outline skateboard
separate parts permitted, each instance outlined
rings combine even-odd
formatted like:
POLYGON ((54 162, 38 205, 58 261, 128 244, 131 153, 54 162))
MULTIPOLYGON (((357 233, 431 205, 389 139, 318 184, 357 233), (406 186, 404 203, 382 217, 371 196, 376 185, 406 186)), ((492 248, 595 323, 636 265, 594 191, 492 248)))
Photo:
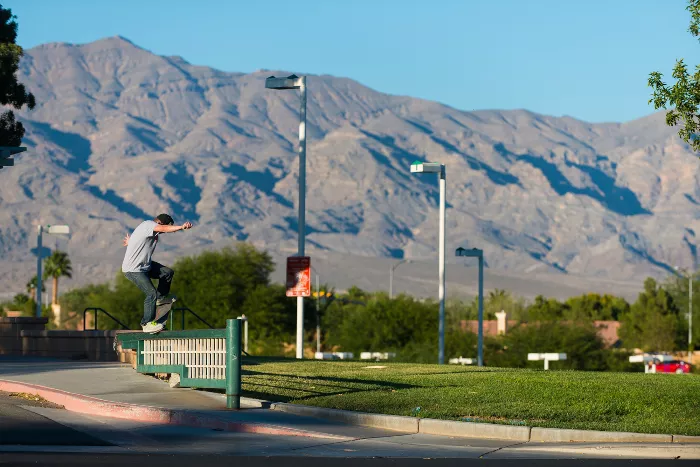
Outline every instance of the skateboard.
POLYGON ((177 298, 172 298, 172 302, 157 306, 156 310, 156 314, 155 321, 159 323, 166 324, 170 312, 177 298))

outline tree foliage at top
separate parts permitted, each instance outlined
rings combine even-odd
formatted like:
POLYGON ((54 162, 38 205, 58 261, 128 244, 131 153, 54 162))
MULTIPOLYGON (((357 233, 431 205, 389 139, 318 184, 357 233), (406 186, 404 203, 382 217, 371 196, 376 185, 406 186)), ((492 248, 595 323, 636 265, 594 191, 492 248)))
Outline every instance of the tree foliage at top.
MULTIPOLYGON (((678 59, 671 75, 676 81, 671 87, 663 81, 663 74, 659 72, 651 72, 648 81, 648 85, 653 88, 653 93, 649 103, 653 103, 655 109, 666 109, 671 108, 666 115, 666 122, 668 126, 675 126, 682 122, 683 126, 679 131, 680 138, 691 146, 694 151, 700 151, 700 139, 697 135, 700 131, 700 117, 697 110, 700 105, 700 66, 696 66, 694 74, 690 74, 688 68, 683 59, 678 59)), ((688 30, 694 36, 700 38, 700 0, 689 0, 687 8, 691 15, 691 22, 688 30)))
MULTIPOLYGON (((3 8, 0 4, 0 104, 4 106, 10 106, 20 110, 25 104, 32 110, 35 106, 35 97, 27 91, 24 85, 18 82, 16 75, 23 52, 23 48, 16 44, 17 32, 18 25, 15 18, 10 9, 3 8)), ((0 146, 20 146, 25 131, 21 122, 15 120, 14 111, 8 110, 0 115, 0 146)))

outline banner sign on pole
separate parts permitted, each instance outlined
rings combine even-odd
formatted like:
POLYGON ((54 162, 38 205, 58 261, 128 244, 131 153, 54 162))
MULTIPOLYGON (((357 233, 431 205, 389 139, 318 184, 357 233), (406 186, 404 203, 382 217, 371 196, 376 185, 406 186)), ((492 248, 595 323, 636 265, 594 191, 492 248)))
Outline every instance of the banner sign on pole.
POLYGON ((309 297, 311 294, 311 274, 310 257, 301 257, 295 256, 287 258, 286 283, 286 296, 291 297, 309 297))

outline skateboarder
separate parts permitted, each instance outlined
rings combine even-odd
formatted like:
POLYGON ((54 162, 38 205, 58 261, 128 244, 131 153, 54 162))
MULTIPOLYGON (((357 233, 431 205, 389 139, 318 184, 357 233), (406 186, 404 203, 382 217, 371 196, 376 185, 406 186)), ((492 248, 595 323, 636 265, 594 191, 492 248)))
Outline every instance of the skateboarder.
POLYGON ((164 325, 155 321, 156 315, 156 307, 171 302, 172 298, 167 297, 169 292, 174 273, 172 269, 166 267, 152 260, 152 256, 157 245, 160 234, 189 229, 193 226, 189 221, 176 227, 172 218, 169 214, 160 214, 155 219, 142 222, 132 233, 124 238, 123 245, 127 247, 122 266, 122 271, 127 279, 134 283, 139 289, 145 293, 144 308, 144 314, 141 320, 142 331, 153 334, 160 332, 164 325), (158 279, 158 289, 154 287, 150 279, 158 279))

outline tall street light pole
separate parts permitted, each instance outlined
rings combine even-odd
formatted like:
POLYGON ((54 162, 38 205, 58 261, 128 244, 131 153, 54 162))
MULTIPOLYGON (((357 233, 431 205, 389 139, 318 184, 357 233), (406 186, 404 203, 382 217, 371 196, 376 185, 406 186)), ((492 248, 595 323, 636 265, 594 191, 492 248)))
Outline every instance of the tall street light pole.
POLYGON ((42 226, 40 224, 37 228, 37 279, 36 318, 41 317, 42 313, 42 264, 43 260, 42 253, 42 236, 44 229, 48 234, 63 235, 70 235, 70 228, 66 225, 42 226))
POLYGON ((456 250, 456 256, 461 257, 477 257, 479 261, 478 266, 479 266, 478 275, 478 354, 477 363, 479 367, 483 366, 483 282, 483 250, 475 248, 470 250, 461 247, 456 250))
POLYGON ((439 211, 439 250, 438 255, 439 265, 438 269, 439 281, 438 291, 439 299, 438 359, 438 364, 444 364, 445 307, 446 282, 445 281, 445 208, 446 186, 446 176, 445 165, 435 162, 423 162, 417 161, 412 164, 410 168, 411 173, 436 173, 439 177, 440 204, 439 211))
MULTIPOLYGON (((266 88, 279 90, 300 89, 300 113, 299 136, 299 186, 298 241, 298 256, 301 257, 305 256, 305 203, 306 181, 306 104, 307 100, 306 91, 306 76, 299 77, 293 74, 285 78, 279 78, 272 76, 267 78, 265 84, 266 88)), ((296 347, 296 359, 303 359, 303 328, 304 312, 303 297, 299 296, 297 299, 297 324, 296 347)))
POLYGON ((389 292, 389 298, 393 300, 393 284, 394 272, 396 268, 402 264, 407 263, 411 263, 411 260, 405 259, 398 262, 390 267, 390 271, 389 292))

